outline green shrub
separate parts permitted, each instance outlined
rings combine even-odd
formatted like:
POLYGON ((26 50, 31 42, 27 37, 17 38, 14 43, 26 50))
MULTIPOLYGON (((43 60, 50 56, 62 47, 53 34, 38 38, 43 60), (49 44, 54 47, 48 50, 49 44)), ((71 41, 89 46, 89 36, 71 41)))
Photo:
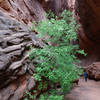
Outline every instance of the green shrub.
MULTIPOLYGON (((42 49, 40 48, 33 48, 31 47, 30 55, 30 59, 35 61, 36 62, 37 62, 35 70, 35 72, 34 76, 36 80, 40 82, 43 81, 47 82, 48 86, 49 86, 56 83, 60 83, 61 87, 61 91, 65 92, 70 90, 70 89, 72 85, 73 80, 74 80, 79 77, 80 72, 80 68, 75 65, 74 63, 78 61, 75 55, 77 52, 80 53, 84 54, 84 52, 80 50, 79 49, 78 51, 79 47, 78 45, 71 45, 70 42, 73 38, 74 42, 77 39, 76 32, 78 28, 78 26, 75 21, 72 17, 72 13, 68 11, 65 10, 64 12, 57 17, 53 18, 51 18, 48 20, 47 20, 40 22, 37 23, 35 28, 38 33, 37 37, 41 38, 46 45, 42 49)), ((60 98, 59 100, 62 100, 62 98, 63 97, 56 96, 51 96, 53 95, 49 96, 47 100, 58 100, 60 98)), ((40 99, 40 100, 44 100, 45 99, 40 99)), ((43 98, 43 96, 41 97, 43 98)))
MULTIPOLYGON (((53 95, 47 96, 49 97, 42 95, 41 95, 39 100, 63 100, 63 96, 53 95)), ((47 95, 47 94, 46 93, 46 95, 47 95)))

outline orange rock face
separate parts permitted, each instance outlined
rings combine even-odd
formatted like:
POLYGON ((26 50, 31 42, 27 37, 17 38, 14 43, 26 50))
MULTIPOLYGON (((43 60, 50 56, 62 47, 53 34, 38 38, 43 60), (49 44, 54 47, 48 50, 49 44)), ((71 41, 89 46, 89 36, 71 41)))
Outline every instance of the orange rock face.
POLYGON ((13 0, 15 1, 11 0, 0 0, 0 12, 1 10, 4 14, 5 13, 10 16, 17 19, 17 20, 22 21, 26 24, 28 24, 28 23, 33 21, 34 20, 41 20, 45 19, 44 12, 44 11, 40 3, 36 0, 13 0))
POLYGON ((77 1, 76 4, 76 12, 79 16, 79 19, 78 19, 82 26, 82 29, 80 29, 80 34, 79 32, 80 40, 80 44, 82 48, 84 48, 89 52, 91 52, 91 50, 96 52, 99 50, 100 46, 99 47, 100 41, 100 1, 98 0, 93 1, 91 0, 84 0, 80 2, 80 0, 75 0, 77 1), (82 31, 83 28, 83 33, 82 31))

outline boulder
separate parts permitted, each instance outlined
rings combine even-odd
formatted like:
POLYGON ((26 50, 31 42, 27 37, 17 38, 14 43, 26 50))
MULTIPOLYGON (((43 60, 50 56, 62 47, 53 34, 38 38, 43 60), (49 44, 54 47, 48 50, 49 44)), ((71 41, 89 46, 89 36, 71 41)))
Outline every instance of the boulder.
POLYGON ((99 81, 100 79, 100 62, 96 62, 92 64, 87 67, 86 70, 87 73, 89 78, 92 79, 99 81))

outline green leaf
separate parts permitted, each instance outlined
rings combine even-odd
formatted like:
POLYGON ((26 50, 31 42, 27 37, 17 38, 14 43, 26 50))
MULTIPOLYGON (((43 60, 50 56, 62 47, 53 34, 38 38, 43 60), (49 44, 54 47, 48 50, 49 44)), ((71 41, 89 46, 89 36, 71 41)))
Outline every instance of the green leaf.
MULTIPOLYGON (((78 24, 77 26, 75 19, 73 19, 72 14, 72 12, 64 10, 59 16, 52 16, 52 14, 47 17, 50 19, 43 21, 41 21, 36 24, 36 29, 39 34, 37 35, 45 44, 46 45, 42 48, 35 48, 31 47, 30 54, 30 59, 33 61, 37 62, 37 64, 35 64, 35 74, 33 75, 35 79, 36 80, 40 83, 38 87, 39 91, 40 90, 44 89, 43 83, 42 85, 41 82, 48 83, 49 86, 53 86, 55 84, 59 83, 61 87, 61 91, 59 92, 67 92, 71 89, 72 83, 77 77, 78 79, 80 74, 81 76, 82 70, 78 69, 74 63, 79 61, 75 55, 77 53, 78 53, 82 54, 86 56, 86 55, 83 50, 79 50, 79 46, 77 45, 72 45, 70 44, 70 40, 76 40, 77 38, 77 37, 76 33, 79 26, 78 24), (51 19, 50 17, 51 15, 51 19)), ((40 96, 40 100, 63 100, 63 96, 61 96, 57 94, 55 95, 51 94, 48 95, 42 95, 40 96)), ((29 94, 32 99, 33 97, 29 94)), ((57 91, 56 85, 55 88, 57 91)))

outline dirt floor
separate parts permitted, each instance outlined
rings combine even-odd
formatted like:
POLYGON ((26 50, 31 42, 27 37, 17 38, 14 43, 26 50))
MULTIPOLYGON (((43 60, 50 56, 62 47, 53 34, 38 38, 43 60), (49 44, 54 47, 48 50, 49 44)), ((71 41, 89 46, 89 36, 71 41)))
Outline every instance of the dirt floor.
POLYGON ((79 81, 79 85, 74 87, 70 93, 65 97, 68 98, 64 100, 100 100, 100 82, 97 82, 93 80, 88 80, 86 83, 82 77, 79 81))

